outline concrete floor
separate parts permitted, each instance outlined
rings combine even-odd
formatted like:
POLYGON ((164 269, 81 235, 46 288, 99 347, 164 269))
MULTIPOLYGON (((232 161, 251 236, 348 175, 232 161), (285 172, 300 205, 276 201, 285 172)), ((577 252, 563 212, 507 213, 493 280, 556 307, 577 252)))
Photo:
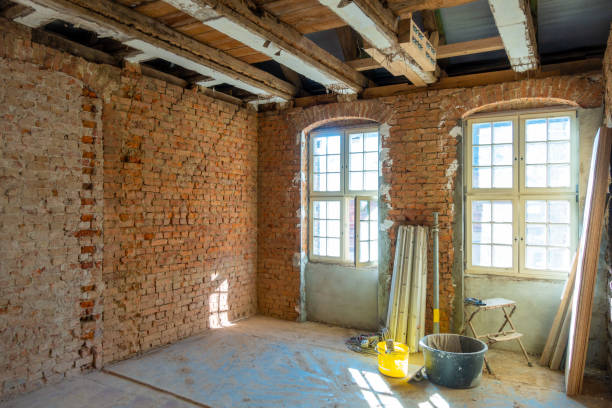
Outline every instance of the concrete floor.
POLYGON ((563 392, 563 375, 538 366, 528 368, 521 355, 512 352, 491 350, 488 354, 495 376, 485 374, 479 387, 468 390, 451 390, 425 381, 414 383, 387 378, 378 373, 375 357, 364 356, 347 350, 343 341, 355 331, 313 323, 294 323, 262 317, 254 317, 221 329, 216 329, 132 359, 105 367, 105 372, 97 372, 70 379, 1 404, 2 408, 73 407, 254 407, 275 406, 308 407, 408 407, 427 408, 488 407, 612 407, 612 390, 604 383, 589 378, 585 383, 585 394, 576 399, 568 399, 563 392))

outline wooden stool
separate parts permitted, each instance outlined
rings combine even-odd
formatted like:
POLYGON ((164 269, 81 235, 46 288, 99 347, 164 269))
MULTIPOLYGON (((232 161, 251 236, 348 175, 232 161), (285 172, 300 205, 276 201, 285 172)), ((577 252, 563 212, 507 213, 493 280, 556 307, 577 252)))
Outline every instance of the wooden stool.
MULTIPOLYGON (((479 306, 468 303, 466 303, 465 313, 469 312, 467 306, 471 306, 475 308, 467 320, 464 328, 461 334, 465 334, 469 326, 474 337, 483 341, 488 345, 500 342, 515 340, 519 343, 520 347, 527 362, 530 367, 532 366, 527 353, 521 340, 523 334, 517 332, 511 318, 517 307, 516 302, 507 299, 499 298, 483 300, 484 305, 479 306), (477 334, 472 322, 475 316, 481 311, 493 310, 500 309, 503 311, 505 318, 504 322, 497 332, 481 335, 477 334), (512 330, 504 330, 508 324, 512 330), (510 309, 509 313, 506 308, 510 309)), ((486 357, 485 358, 486 367, 489 373, 493 374, 486 357)))

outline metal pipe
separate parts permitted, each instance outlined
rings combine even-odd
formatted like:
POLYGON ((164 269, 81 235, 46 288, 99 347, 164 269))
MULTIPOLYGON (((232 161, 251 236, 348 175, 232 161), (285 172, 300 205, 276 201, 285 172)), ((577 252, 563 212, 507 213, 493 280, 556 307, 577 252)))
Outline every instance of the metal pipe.
POLYGON ((433 212, 433 219, 434 222, 433 227, 433 332, 437 334, 439 331, 439 233, 438 212, 433 212))

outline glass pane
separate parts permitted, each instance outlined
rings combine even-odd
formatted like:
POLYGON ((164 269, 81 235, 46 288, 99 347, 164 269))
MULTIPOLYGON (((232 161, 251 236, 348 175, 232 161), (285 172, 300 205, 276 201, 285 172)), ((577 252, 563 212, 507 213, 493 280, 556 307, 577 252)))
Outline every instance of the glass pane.
POLYGON ((526 155, 525 160, 527 164, 537 164, 546 163, 547 159, 547 143, 526 143, 526 155))
POLYGON ((364 134, 364 149, 365 151, 376 152, 378 151, 378 135, 377 131, 372 133, 368 133, 364 134))
POLYGON ((314 238, 313 241, 313 252, 315 255, 324 256, 326 255, 326 239, 324 238, 314 238))
POLYGON ((472 264, 476 266, 491 266, 491 245, 472 245, 472 264))
POLYGON ((526 203, 526 222, 539 222, 546 223, 546 201, 541 201, 528 200, 526 203))
POLYGON ((549 214, 548 212, 549 222, 554 223, 565 223, 569 224, 570 220, 570 205, 569 201, 549 201, 548 204, 549 214))
POLYGON ((548 140, 570 140, 570 117, 559 117, 557 118, 550 118, 548 125, 548 140))
POLYGON ((491 224, 485 223, 472 223, 472 243, 491 243, 491 224))
POLYGON ((526 187, 546 187, 546 165, 525 165, 526 173, 526 187))
POLYGON ((538 247, 526 246, 526 258, 525 263, 527 268, 534 269, 546 269, 547 259, 546 247, 538 247))
POLYGON ((369 242, 367 241, 361 241, 359 247, 360 252, 359 257, 359 261, 362 262, 368 262, 369 260, 369 242))
POLYGON ((489 222, 491 219, 491 203, 488 201, 472 201, 472 222, 489 222))
POLYGON ((491 166, 491 146, 476 146, 471 149, 473 149, 472 164, 475 166, 491 166))
POLYGON ((336 238, 328 238, 327 241, 327 256, 338 257, 340 256, 340 239, 336 238))
POLYGON ((548 163, 570 163, 570 142, 553 142, 548 144, 548 163))
POLYGON ((564 165, 548 165, 548 187, 570 187, 570 164, 564 165))
POLYGON ((370 202, 370 219, 373 220, 378 220, 378 205, 377 200, 373 200, 371 201, 370 202))
POLYGON ((360 241, 365 241, 369 239, 369 223, 367 222, 362 222, 358 225, 360 225, 360 241))
POLYGON ((547 242, 546 237, 546 224, 526 224, 526 243, 529 245, 546 245, 547 242))
POLYGON ((327 171, 330 172, 340 172, 340 155, 331 155, 327 156, 327 171))
POLYGON ((500 122, 494 123, 493 128, 493 143, 497 144, 504 143, 512 143, 513 139, 512 124, 511 120, 507 122, 500 122))
POLYGON ((568 271, 570 267, 570 253, 569 249, 565 248, 548 248, 548 268, 553 270, 568 271))
POLYGON ((326 178, 325 174, 313 174, 313 190, 316 191, 326 191, 326 178))
POLYGON ((339 136, 329 136, 327 142, 327 154, 340 154, 340 143, 341 137, 339 136))
POLYGON ((327 219, 332 219, 339 220, 340 218, 340 202, 338 201, 327 201, 327 219))
POLYGON ((378 257, 378 243, 376 240, 370 242, 370 260, 373 261, 377 261, 378 257))
POLYGON ((359 172, 350 172, 349 175, 349 189, 352 190, 362 190, 363 188, 363 173, 359 172))
POLYGON ((484 144, 491 144, 491 127, 490 123, 482 123, 478 124, 473 124, 473 145, 484 144))
POLYGON ((328 173, 327 176, 327 191, 340 191, 340 173, 328 173))
POLYGON ((378 238, 378 232, 377 225, 377 221, 370 221, 369 232, 370 233, 369 238, 371 240, 377 240, 378 238))
POLYGON ((319 219, 325 219, 327 211, 326 210, 326 203, 323 201, 314 201, 314 205, 313 212, 314 218, 319 219))
POLYGON ((349 261, 355 261, 355 200, 348 200, 348 229, 349 227, 348 234, 348 257, 349 261))
POLYGON ((512 166, 513 157, 512 144, 505 144, 503 145, 497 145, 493 146, 493 165, 507 165, 512 166))
POLYGON ((378 169, 378 154, 377 152, 373 152, 371 153, 366 153, 365 156, 365 161, 364 166, 365 170, 372 170, 377 171, 378 169))
POLYGON ((327 236, 330 237, 334 237, 339 238, 340 236, 340 221, 336 220, 330 220, 328 221, 327 222, 327 236))
POLYGON ((570 229, 569 225, 563 225, 553 224, 548 226, 548 245, 562 246, 569 247, 570 243, 570 229))
POLYGON ((373 191, 378 189, 378 172, 374 171, 375 172, 369 171, 364 173, 364 190, 369 191, 373 191))
POLYGON ((326 172, 326 163, 325 156, 314 156, 313 171, 313 172, 318 173, 322 173, 326 172))
POLYGON ((526 121, 526 141, 542 141, 546 140, 546 119, 531 119, 526 121))
POLYGON ((512 188, 513 177, 512 172, 512 166, 494 166, 493 169, 493 188, 512 188))
POLYGON ((473 188, 491 188, 491 167, 474 167, 472 170, 472 180, 473 188))
POLYGON ((361 134, 351 134, 350 137, 350 152, 362 152, 363 150, 363 135, 361 134))
POLYGON ((363 169, 363 154, 361 153, 351 153, 349 157, 349 170, 352 171, 362 171, 363 169))
POLYGON ((368 220, 369 218, 369 214, 368 201, 361 200, 363 201, 359 201, 360 205, 360 220, 368 220))
POLYGON ((324 137, 315 137, 313 143, 314 147, 313 151, 314 155, 325 155, 326 153, 326 138, 324 137))
POLYGON ((493 207, 493 222, 506 222, 511 223, 513 219, 512 206, 512 201, 496 201, 492 203, 493 207))
POLYGON ((513 255, 512 246, 500 245, 493 245, 493 256, 492 258, 494 267, 507 268, 512 267, 512 261, 513 255))
POLYGON ((326 221, 314 220, 313 229, 313 236, 318 237, 325 237, 326 235, 326 221))
POLYGON ((512 224, 493 224, 493 243, 500 244, 505 244, 512 245, 513 237, 512 224))

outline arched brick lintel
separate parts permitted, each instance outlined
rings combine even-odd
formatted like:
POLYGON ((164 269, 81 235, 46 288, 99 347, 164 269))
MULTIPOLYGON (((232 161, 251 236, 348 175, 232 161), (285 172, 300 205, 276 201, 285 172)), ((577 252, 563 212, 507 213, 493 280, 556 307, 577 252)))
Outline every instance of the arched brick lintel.
POLYGON ((542 97, 528 97, 526 98, 519 98, 496 102, 486 104, 470 109, 463 114, 461 118, 466 118, 477 113, 493 112, 498 111, 507 111, 524 109, 550 107, 568 108, 569 107, 580 107, 580 104, 574 101, 560 98, 542 97))

